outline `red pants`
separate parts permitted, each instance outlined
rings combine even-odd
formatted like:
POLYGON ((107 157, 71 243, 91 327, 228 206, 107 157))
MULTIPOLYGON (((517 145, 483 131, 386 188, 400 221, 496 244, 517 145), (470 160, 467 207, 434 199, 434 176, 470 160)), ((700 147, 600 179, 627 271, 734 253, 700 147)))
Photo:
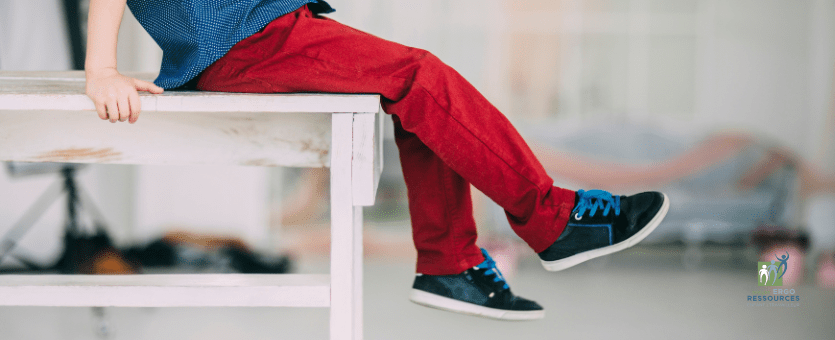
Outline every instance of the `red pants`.
POLYGON ((483 257, 475 243, 477 237, 470 193, 470 183, 504 208, 513 230, 537 252, 543 251, 555 241, 565 227, 574 203, 574 191, 554 187, 553 182, 510 122, 458 73, 428 52, 387 41, 320 16, 313 15, 305 6, 272 22, 261 31, 235 45, 226 55, 203 72, 197 84, 197 89, 212 91, 267 93, 299 92, 380 93, 384 112, 393 115, 395 135, 408 193, 414 243, 418 251, 417 271, 431 275, 456 274, 483 261, 483 257))

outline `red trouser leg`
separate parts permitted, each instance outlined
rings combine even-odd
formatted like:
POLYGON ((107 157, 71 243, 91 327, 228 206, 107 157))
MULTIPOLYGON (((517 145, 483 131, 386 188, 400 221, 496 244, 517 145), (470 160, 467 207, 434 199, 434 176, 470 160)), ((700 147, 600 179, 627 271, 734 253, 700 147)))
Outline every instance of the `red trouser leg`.
POLYGON ((408 193, 414 243, 418 251, 418 272, 433 275, 455 274, 480 263, 484 260, 479 248, 475 244, 477 236, 476 224, 473 217, 470 184, 448 166, 414 134, 403 129, 400 119, 393 115, 395 138, 399 151, 401 163, 408 193))
POLYGON ((554 242, 565 227, 574 201, 574 191, 553 187, 553 182, 510 122, 461 76, 430 53, 384 40, 325 18, 314 16, 305 7, 276 19, 261 31, 237 44, 221 59, 204 71, 198 83, 199 90, 270 93, 291 92, 380 93, 383 97, 383 109, 394 116, 396 137, 408 191, 415 245, 418 250, 418 272, 434 275, 455 274, 481 262, 483 258, 475 244, 476 235, 468 184, 471 183, 503 208, 514 231, 538 253, 554 242))

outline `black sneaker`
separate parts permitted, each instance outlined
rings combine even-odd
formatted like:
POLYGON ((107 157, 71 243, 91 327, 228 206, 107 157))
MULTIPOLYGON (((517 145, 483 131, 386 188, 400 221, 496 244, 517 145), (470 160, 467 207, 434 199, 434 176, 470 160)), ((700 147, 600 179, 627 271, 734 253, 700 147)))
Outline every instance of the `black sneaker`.
POLYGON ((579 190, 576 195, 576 205, 565 229, 556 242, 544 251, 538 254, 545 269, 551 271, 563 270, 588 260, 625 249, 638 243, 651 233, 661 222, 669 209, 669 200, 665 194, 657 192, 646 192, 630 196, 614 196, 604 190, 579 190))
POLYGON ((495 263, 485 250, 481 249, 486 261, 457 275, 429 275, 417 274, 410 296, 412 302, 434 308, 466 314, 505 320, 527 320, 540 319, 544 317, 544 309, 535 302, 514 295, 509 288, 502 275, 496 267, 495 263))

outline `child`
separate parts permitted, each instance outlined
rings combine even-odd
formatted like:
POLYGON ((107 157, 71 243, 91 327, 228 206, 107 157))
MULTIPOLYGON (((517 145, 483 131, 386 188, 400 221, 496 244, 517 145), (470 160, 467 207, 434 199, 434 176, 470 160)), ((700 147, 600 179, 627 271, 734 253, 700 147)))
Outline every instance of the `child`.
POLYGON ((390 42, 343 25, 320 15, 334 10, 322 0, 90 0, 88 50, 86 65, 87 91, 101 119, 136 122, 140 109, 136 89, 160 94, 165 89, 186 88, 211 91, 273 93, 296 92, 380 93, 385 112, 392 115, 409 200, 414 242, 418 251, 417 274, 410 297, 416 303, 453 311, 501 319, 535 319, 544 317, 544 310, 537 303, 514 295, 487 253, 475 245, 476 233, 469 188, 470 183, 503 207, 514 231, 539 255, 546 270, 556 271, 629 247, 643 239, 661 222, 670 204, 663 193, 651 192, 630 196, 614 196, 604 191, 572 191, 556 187, 510 122, 455 71, 428 52, 390 42), (116 44, 118 27, 126 2, 137 19, 163 49, 163 62, 156 85, 120 75, 116 70, 116 44))

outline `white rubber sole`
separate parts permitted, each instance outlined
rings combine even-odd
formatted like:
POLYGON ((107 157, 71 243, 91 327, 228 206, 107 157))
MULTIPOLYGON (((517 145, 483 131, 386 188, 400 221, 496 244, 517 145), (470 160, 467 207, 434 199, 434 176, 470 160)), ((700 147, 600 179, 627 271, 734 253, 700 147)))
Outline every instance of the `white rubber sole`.
POLYGON ((670 203, 668 197, 662 193, 664 197, 664 201, 658 212, 642 230, 626 240, 617 244, 612 245, 580 253, 574 255, 563 259, 552 261, 541 260, 543 267, 549 271, 558 271, 566 269, 586 261, 599 257, 623 250, 638 243, 651 233, 662 221, 668 212, 670 203))
POLYGON ((429 307, 454 312, 470 315, 478 316, 501 320, 532 320, 544 318, 544 310, 532 311, 511 311, 503 310, 481 306, 449 298, 430 293, 416 289, 412 289, 410 295, 410 300, 415 303, 429 307))

